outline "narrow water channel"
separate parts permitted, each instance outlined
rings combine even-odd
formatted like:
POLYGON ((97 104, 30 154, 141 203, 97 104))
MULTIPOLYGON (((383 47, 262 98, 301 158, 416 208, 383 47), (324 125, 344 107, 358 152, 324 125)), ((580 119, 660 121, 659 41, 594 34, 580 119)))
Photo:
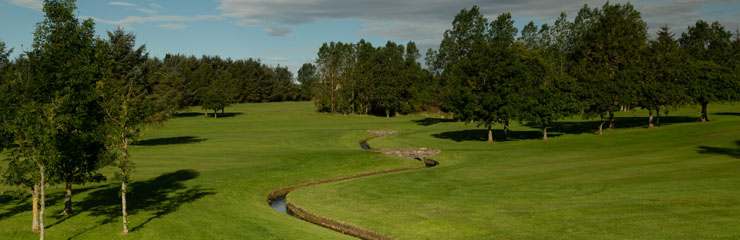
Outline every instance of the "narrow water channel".
POLYGON ((270 204, 271 208, 280 212, 287 214, 286 201, 286 197, 287 196, 283 195, 271 201, 270 204))

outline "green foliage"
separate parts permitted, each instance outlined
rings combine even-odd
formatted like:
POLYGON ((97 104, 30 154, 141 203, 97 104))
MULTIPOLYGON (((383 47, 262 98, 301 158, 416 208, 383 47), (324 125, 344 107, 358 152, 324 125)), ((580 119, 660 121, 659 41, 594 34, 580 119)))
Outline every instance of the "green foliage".
MULTIPOLYGON (((95 53, 94 26, 92 20, 79 21, 73 12, 76 8, 73 1, 46 1, 44 7, 45 19, 37 25, 32 51, 25 53, 25 57, 18 58, 13 74, 4 85, 9 97, 3 103, 8 108, 2 111, 13 117, 3 124, 15 147, 11 152, 11 170, 28 170, 29 162, 45 170, 50 183, 66 182, 80 184, 92 181, 99 181, 104 177, 97 171, 106 164, 99 158, 105 151, 102 137, 102 112, 97 102, 97 96, 94 90, 95 86, 97 61, 95 53)), ((6 175, 28 179, 29 173, 6 173, 6 175)))
POLYGON ((686 54, 688 62, 685 66, 688 72, 684 79, 688 92, 689 97, 693 103, 702 105, 702 121, 708 120, 706 113, 706 107, 708 103, 719 102, 726 102, 738 99, 738 91, 740 91, 740 81, 738 81, 738 74, 732 70, 737 66, 736 55, 733 54, 732 39, 732 34, 723 27, 719 22, 715 22, 710 25, 704 21, 698 20, 694 26, 689 26, 687 32, 683 33, 679 41, 680 47, 686 54))
POLYGON ((316 64, 318 75, 318 80, 316 84, 315 103, 319 111, 336 112, 347 114, 372 114, 386 116, 398 114, 406 114, 424 109, 434 102, 430 99, 434 87, 432 75, 424 70, 417 61, 420 56, 418 49, 412 41, 405 46, 388 41, 384 47, 375 48, 368 42, 362 40, 356 44, 334 43, 325 43, 319 50, 316 64))
POLYGON ((640 75, 640 62, 642 54, 646 47, 647 27, 639 12, 635 10, 631 4, 618 4, 614 5, 607 3, 601 8, 589 9, 586 5, 579 13, 573 25, 573 49, 570 56, 573 63, 570 73, 578 80, 580 87, 580 99, 583 103, 587 114, 602 115, 618 111, 625 107, 629 108, 637 104, 636 93, 639 88, 638 80, 640 75))
POLYGON ((657 33, 657 39, 651 40, 648 44, 648 48, 645 52, 644 61, 642 61, 644 71, 642 75, 639 104, 642 107, 651 111, 660 111, 660 109, 668 110, 683 105, 688 101, 687 96, 688 90, 683 82, 688 72, 684 70, 688 64, 686 57, 680 50, 677 43, 667 27, 663 27, 657 33))
POLYGON ((307 100, 311 100, 314 96, 316 91, 318 80, 318 74, 317 69, 315 65, 310 63, 304 63, 298 71, 297 81, 300 83, 300 99, 307 100))

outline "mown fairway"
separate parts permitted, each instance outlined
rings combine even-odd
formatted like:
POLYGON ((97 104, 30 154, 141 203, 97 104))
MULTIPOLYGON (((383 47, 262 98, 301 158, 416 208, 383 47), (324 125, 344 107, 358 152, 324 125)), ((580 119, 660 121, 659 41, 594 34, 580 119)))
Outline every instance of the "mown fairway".
MULTIPOLYGON (((419 162, 362 150, 356 142, 370 135, 364 129, 394 129, 402 132, 370 141, 374 148, 430 147, 442 150, 439 167, 364 178, 303 188, 289 194, 288 200, 318 214, 403 239, 553 238, 612 239, 635 238, 739 238, 740 232, 740 106, 710 106, 710 123, 698 123, 697 109, 684 109, 661 119, 664 124, 656 129, 645 129, 646 114, 642 112, 619 113, 616 130, 595 136, 596 123, 570 119, 552 128, 550 142, 542 142, 537 129, 513 125, 515 141, 485 143, 485 132, 472 125, 417 116, 387 118, 313 113, 313 105, 307 102, 293 103, 242 104, 226 109, 232 116, 216 119, 205 117, 196 109, 149 131, 145 140, 131 150, 136 169, 129 207, 132 232, 127 236, 121 235, 120 210, 116 181, 75 187, 74 203, 75 215, 66 218, 55 214, 62 210, 63 186, 51 187, 47 200, 47 236, 51 239, 341 239, 349 237, 274 211, 267 205, 266 196, 278 188, 310 181, 396 167, 418 166, 419 162)), ((0 196, 0 239, 34 239, 39 236, 31 232, 30 199, 14 200, 3 185, 0 196)), ((112 177, 113 168, 108 168, 105 175, 112 177)))
POLYGON ((607 132, 602 136, 592 134, 598 123, 577 123, 566 120, 553 129, 559 135, 546 142, 534 139, 540 137, 536 130, 517 126, 513 128, 515 137, 532 140, 485 143, 485 132, 463 124, 452 122, 421 126, 369 142, 373 147, 386 148, 409 147, 428 147, 442 149, 442 154, 436 158, 441 164, 437 167, 408 173, 373 177, 300 189, 288 195, 288 199, 320 215, 353 223, 402 239, 634 239, 740 239, 740 106, 713 106, 712 122, 699 123, 695 117, 699 109, 684 109, 661 119, 663 126, 655 129, 646 129, 646 112, 618 113, 617 127, 630 128, 607 132))

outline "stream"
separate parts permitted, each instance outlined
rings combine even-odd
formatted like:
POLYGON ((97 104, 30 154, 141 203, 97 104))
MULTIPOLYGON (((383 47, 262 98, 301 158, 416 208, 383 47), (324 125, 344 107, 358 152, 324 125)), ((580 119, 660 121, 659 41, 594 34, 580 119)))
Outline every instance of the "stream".
MULTIPOLYGON (((365 239, 386 239, 388 237, 381 234, 352 226, 348 227, 336 222, 332 223, 327 223, 327 221, 334 221, 329 219, 322 219, 318 220, 314 219, 310 220, 305 217, 306 214, 310 214, 301 209, 298 213, 288 212, 286 196, 289 192, 298 188, 317 184, 340 181, 367 176, 387 173, 405 171, 417 169, 420 168, 400 168, 381 171, 372 172, 331 179, 327 179, 319 181, 306 183, 289 187, 275 191, 268 196, 268 202, 271 208, 282 213, 299 218, 300 219, 309 222, 353 236, 365 239)), ((423 157, 414 158, 423 163, 425 168, 433 167, 438 165, 437 161, 423 157)), ((367 141, 381 136, 379 135, 359 141, 359 144, 362 149, 367 150, 372 150, 367 141)))
POLYGON ((286 201, 286 195, 285 195, 278 197, 278 198, 271 201, 270 204, 271 208, 280 212, 287 214, 286 201))

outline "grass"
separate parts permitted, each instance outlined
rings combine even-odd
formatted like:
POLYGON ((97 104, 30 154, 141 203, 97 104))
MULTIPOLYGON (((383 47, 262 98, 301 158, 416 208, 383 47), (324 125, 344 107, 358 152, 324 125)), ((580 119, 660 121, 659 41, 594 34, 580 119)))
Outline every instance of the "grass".
MULTIPOLYGON (((552 127, 550 142, 539 141, 539 130, 530 126, 513 126, 512 141, 484 142, 485 132, 472 125, 426 116, 407 116, 391 118, 314 113, 311 102, 240 104, 227 109, 228 117, 216 119, 203 117, 196 109, 171 120, 162 127, 154 128, 131 150, 136 166, 134 190, 129 196, 132 233, 121 236, 118 184, 114 181, 75 187, 74 206, 76 213, 68 217, 55 215, 62 210, 63 186, 51 186, 48 197, 47 238, 57 239, 345 239, 349 237, 274 211, 267 205, 266 196, 275 189, 305 182, 391 168, 417 166, 419 162, 361 150, 357 141, 369 136, 364 129, 394 129, 402 132, 373 140, 369 143, 375 148, 430 147, 443 150, 436 158, 442 165, 432 168, 363 178, 302 188, 289 194, 288 199, 314 213, 403 239, 567 238, 650 238, 740 238, 740 134, 740 105, 712 105, 709 123, 697 123, 698 109, 683 109, 661 119, 664 124, 656 129, 645 129, 645 112, 618 113, 617 130, 606 131, 604 136, 593 135, 598 123, 576 119, 563 121, 552 127)), ((31 222, 30 199, 15 199, 9 193, 13 188, 2 186, 0 196, 0 239, 36 239, 37 235, 29 231, 31 222)), ((112 177, 113 167, 103 171, 112 177)))
MULTIPOLYGON (((48 239, 342 239, 349 237, 277 212, 268 206, 266 198, 270 192, 282 187, 320 179, 338 177, 375 170, 418 165, 414 160, 398 159, 361 150, 357 143, 359 139, 370 136, 363 129, 378 127, 404 128, 415 126, 407 119, 388 119, 372 117, 335 115, 314 113, 312 104, 308 102, 245 104, 232 106, 226 111, 240 114, 217 119, 207 118, 197 113, 185 113, 169 121, 162 127, 153 128, 146 133, 146 138, 130 150, 136 165, 135 182, 129 195, 129 209, 132 232, 126 236, 121 235, 119 184, 112 180, 104 183, 74 187, 73 204, 76 214, 70 217, 59 216, 63 206, 63 186, 50 187, 47 202, 50 206, 45 219, 48 239)), ((15 200, 9 193, 12 189, 2 185, 0 197, 0 239, 37 239, 38 235, 29 231, 31 224, 30 199, 15 200)), ((113 176, 113 167, 104 170, 109 178, 113 176)))
POLYGON ((288 195, 289 200, 319 215, 352 223, 402 239, 693 239, 740 238, 740 121, 738 106, 724 105, 710 108, 722 114, 710 115, 711 122, 699 123, 696 118, 697 109, 683 109, 662 120, 663 126, 653 129, 646 129, 646 111, 618 113, 617 129, 600 136, 593 134, 599 123, 565 120, 551 129, 555 136, 547 142, 540 141, 537 130, 524 126, 513 126, 515 141, 486 143, 486 132, 462 123, 439 121, 415 128, 369 142, 374 147, 386 148, 407 147, 429 147, 443 150, 436 158, 441 166, 414 172, 381 176, 303 188, 288 195))

